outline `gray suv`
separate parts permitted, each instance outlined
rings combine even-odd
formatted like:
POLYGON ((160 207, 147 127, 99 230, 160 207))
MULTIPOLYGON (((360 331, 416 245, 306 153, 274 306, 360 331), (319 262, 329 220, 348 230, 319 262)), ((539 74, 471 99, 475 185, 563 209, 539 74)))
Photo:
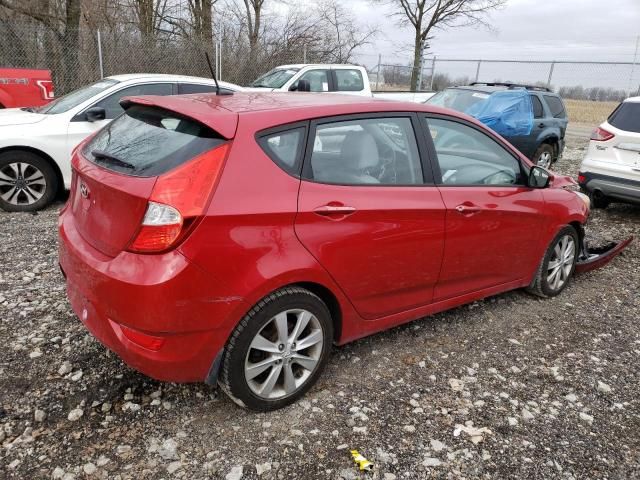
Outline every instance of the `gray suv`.
POLYGON ((531 97, 533 112, 533 127, 529 135, 511 136, 503 135, 508 141, 536 164, 545 168, 549 168, 561 156, 565 142, 565 136, 568 120, 564 104, 560 96, 549 89, 544 87, 524 85, 509 83, 485 83, 475 82, 467 86, 451 87, 438 93, 429 99, 426 103, 465 112, 472 106, 486 99, 494 92, 517 89, 526 89, 531 97))

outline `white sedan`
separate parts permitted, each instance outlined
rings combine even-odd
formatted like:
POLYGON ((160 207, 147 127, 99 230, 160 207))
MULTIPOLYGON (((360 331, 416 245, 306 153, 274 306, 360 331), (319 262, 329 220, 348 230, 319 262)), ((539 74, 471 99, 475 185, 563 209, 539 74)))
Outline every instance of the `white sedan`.
MULTIPOLYGON (((71 180, 70 158, 72 150, 84 139, 107 124, 124 111, 118 102, 125 96, 187 94, 215 92, 215 84, 212 79, 184 76, 157 74, 131 74, 108 77, 61 97, 42 107, 0 110, 0 208, 9 211, 33 211, 44 207, 51 202, 62 188, 69 188, 71 180)), ((221 90, 240 91, 242 87, 219 81, 221 90)))

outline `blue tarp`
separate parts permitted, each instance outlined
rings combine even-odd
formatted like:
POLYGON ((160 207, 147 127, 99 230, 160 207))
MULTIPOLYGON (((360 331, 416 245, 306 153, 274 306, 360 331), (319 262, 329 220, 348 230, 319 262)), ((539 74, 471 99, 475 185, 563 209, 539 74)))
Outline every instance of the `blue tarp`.
POLYGON ((494 92, 484 101, 476 103, 469 107, 465 112, 477 119, 501 135, 506 136, 527 136, 532 132, 534 118, 532 102, 530 97, 530 93, 526 90, 513 90, 494 92))

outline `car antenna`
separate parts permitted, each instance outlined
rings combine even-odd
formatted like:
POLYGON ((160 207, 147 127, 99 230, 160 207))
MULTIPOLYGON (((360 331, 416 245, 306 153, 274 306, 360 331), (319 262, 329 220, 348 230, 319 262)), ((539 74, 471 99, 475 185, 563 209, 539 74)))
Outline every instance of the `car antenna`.
POLYGON ((213 68, 212 65, 209 54, 208 52, 205 52, 205 54, 207 61, 211 74, 216 86, 216 95, 233 95, 233 92, 230 91, 225 89, 226 90, 221 90, 213 68))

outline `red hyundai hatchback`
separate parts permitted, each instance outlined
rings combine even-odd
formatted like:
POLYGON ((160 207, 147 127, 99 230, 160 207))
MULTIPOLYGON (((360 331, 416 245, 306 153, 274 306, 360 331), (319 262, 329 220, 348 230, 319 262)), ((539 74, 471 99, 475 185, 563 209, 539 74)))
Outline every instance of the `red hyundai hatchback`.
POLYGON ((73 309, 92 333, 132 367, 156 379, 179 382, 202 381, 219 384, 239 404, 256 410, 271 410, 292 403, 310 388, 324 368, 332 347, 436 312, 522 286, 541 296, 556 296, 568 283, 582 250, 583 228, 590 208, 587 197, 565 188, 573 183, 534 166, 500 137, 467 116, 430 106, 341 96, 298 94, 251 94, 129 98, 124 103, 125 113, 84 143, 74 152, 72 194, 59 219, 60 259, 73 309))

